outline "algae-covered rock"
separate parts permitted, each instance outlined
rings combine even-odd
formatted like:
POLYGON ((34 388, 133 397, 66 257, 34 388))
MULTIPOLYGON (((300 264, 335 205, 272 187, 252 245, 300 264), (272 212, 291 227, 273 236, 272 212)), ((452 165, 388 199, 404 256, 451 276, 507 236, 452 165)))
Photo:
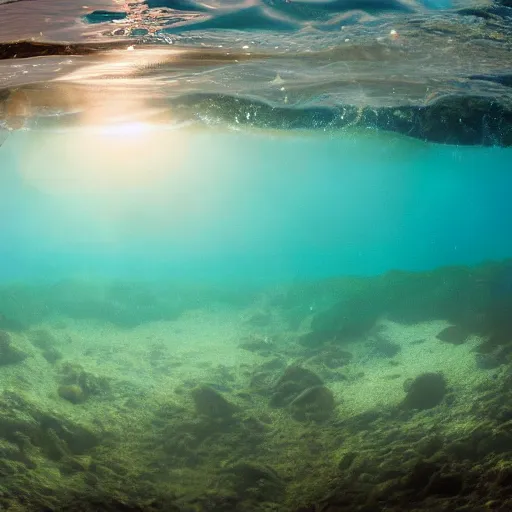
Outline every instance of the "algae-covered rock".
POLYGON ((52 460, 59 460, 64 456, 84 455, 99 443, 99 436, 88 427, 76 422, 42 410, 37 404, 30 402, 19 393, 7 391, 0 396, 0 437, 19 447, 26 458, 32 452, 41 454, 52 460))
POLYGON ((406 397, 403 402, 403 406, 407 409, 430 409, 440 404, 443 400, 447 391, 446 382, 444 376, 440 373, 425 373, 420 375, 411 381, 406 381, 404 388, 407 393, 406 397))
POLYGON ((69 401, 74 404, 84 403, 87 400, 88 396, 84 390, 80 386, 75 384, 70 385, 63 385, 59 386, 58 391, 59 396, 64 399, 69 401))
POLYGON ((212 419, 221 420, 229 420, 238 408, 230 402, 214 389, 208 386, 200 386, 193 390, 192 391, 192 397, 198 414, 212 419))
POLYGON ((300 421, 324 421, 329 418, 334 410, 334 398, 332 392, 323 385, 323 380, 313 372, 307 369, 295 365, 288 367, 277 381, 273 387, 270 399, 270 405, 274 407, 287 407, 294 418, 300 421))
POLYGON ((305 390, 312 387, 324 385, 322 379, 313 372, 299 366, 293 365, 286 368, 282 376, 277 381, 273 387, 270 401, 270 405, 274 407, 284 407, 288 405, 305 390))
POLYGON ((334 396, 330 390, 324 386, 314 386, 305 390, 296 397, 290 404, 290 409, 293 417, 300 421, 314 421, 319 422, 326 421, 333 413, 335 406, 334 396))
POLYGON ((319 345, 327 341, 334 341, 342 342, 347 339, 360 337, 372 329, 378 318, 384 311, 384 300, 371 290, 364 290, 345 298, 327 310, 317 313, 314 317, 311 323, 312 333, 302 336, 300 341, 303 345, 310 346, 319 345))
POLYGON ((4 331, 0 331, 0 366, 5 365, 16 364, 21 362, 28 357, 28 354, 14 345, 8 332, 4 331))
POLYGON ((80 403, 92 396, 96 396, 103 395, 109 392, 110 388, 109 380, 105 377, 95 375, 87 371, 80 364, 66 363, 61 368, 60 386, 58 392, 61 397, 74 403, 80 403))

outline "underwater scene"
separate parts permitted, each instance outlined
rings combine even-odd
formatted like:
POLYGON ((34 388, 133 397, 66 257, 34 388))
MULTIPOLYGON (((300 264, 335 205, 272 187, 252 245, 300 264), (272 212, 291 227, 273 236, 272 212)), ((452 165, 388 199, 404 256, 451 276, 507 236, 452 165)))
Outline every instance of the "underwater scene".
POLYGON ((100 0, 90 1, 0 0, 0 511, 18 512, 125 511, 152 512, 512 512, 512 59, 512 5, 510 0, 100 0))

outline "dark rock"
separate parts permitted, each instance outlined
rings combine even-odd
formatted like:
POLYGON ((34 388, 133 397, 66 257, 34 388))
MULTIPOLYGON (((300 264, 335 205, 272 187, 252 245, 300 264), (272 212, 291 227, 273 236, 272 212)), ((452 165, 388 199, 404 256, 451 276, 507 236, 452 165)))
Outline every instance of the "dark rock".
POLYGON ((467 339, 469 335, 469 332, 463 328, 459 326, 449 326, 437 334, 436 338, 442 341, 453 344, 463 344, 467 339))
POLYGON ((376 295, 371 293, 370 290, 365 290, 369 293, 360 293, 346 298, 335 305, 327 311, 317 313, 314 317, 311 323, 312 332, 320 333, 315 339, 312 334, 308 338, 302 337, 301 342, 310 344, 314 341, 318 343, 327 333, 335 333, 335 339, 340 340, 360 337, 370 330, 374 325, 379 316, 383 311, 383 305, 376 295))
POLYGON ((443 400, 447 392, 446 383, 443 375, 439 373, 425 373, 420 375, 408 384, 407 389, 407 395, 402 404, 405 409, 427 409, 432 408, 440 404, 443 400))
POLYGON ((284 407, 288 405, 298 396, 304 391, 309 388, 323 385, 323 381, 316 374, 311 371, 298 366, 289 366, 277 381, 273 387, 273 391, 270 401, 270 405, 274 407, 284 407))
POLYGON ((334 410, 335 406, 334 396, 330 390, 324 386, 314 386, 305 390, 296 397, 290 404, 291 413, 294 418, 300 421, 313 421, 320 422, 325 421, 330 418, 334 410))
POLYGON ((199 414, 215 420, 229 420, 236 411, 237 407, 224 398, 220 393, 208 386, 200 386, 192 391, 192 397, 194 401, 197 413, 199 414))
POLYGON ((0 331, 0 366, 5 365, 16 364, 21 362, 28 357, 28 354, 23 351, 15 346, 12 342, 11 338, 8 332, 4 331, 0 331))

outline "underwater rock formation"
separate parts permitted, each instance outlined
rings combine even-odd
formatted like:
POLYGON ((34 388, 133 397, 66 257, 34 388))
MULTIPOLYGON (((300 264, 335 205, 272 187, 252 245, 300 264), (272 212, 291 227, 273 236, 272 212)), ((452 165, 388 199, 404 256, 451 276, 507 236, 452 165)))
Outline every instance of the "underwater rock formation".
POLYGON ((402 404, 405 409, 418 409, 423 410, 435 407, 442 402, 447 392, 446 382, 444 376, 439 373, 425 373, 420 375, 413 380, 404 384, 404 388, 407 394, 402 404))
POLYGON ((5 365, 16 364, 21 362, 28 357, 28 354, 14 345, 8 332, 4 331, 0 331, 0 366, 5 365))
POLYGON ((299 421, 313 421, 320 422, 328 420, 334 411, 335 405, 334 397, 331 391, 325 386, 315 386, 306 389, 292 400, 289 406, 292 416, 299 421))
POLYGON ((271 391, 270 405, 274 407, 285 407, 304 391, 309 388, 323 385, 323 381, 316 374, 309 370, 301 367, 293 365, 288 367, 281 376, 274 384, 271 391))
POLYGON ((192 391, 192 397, 198 414, 216 420, 230 420, 232 416, 236 411, 237 407, 231 403, 217 391, 211 387, 207 386, 200 386, 192 391))
POLYGON ((457 345, 462 344, 467 340, 469 333, 467 330, 462 327, 458 326, 448 326, 435 336, 440 340, 449 343, 457 345))
POLYGON ((32 344, 41 350, 41 355, 51 364, 55 363, 62 358, 62 354, 57 348, 58 342, 55 338, 49 331, 43 330, 36 330, 29 333, 28 337, 32 344))
POLYGON ((58 389, 59 396, 75 404, 82 403, 90 397, 102 395, 106 394, 110 389, 109 378, 97 376, 83 369, 82 365, 70 363, 66 363, 62 365, 60 379, 61 384, 58 389))
POLYGON ((335 406, 334 396, 330 390, 324 386, 323 382, 316 374, 309 370, 296 366, 289 366, 273 386, 269 403, 273 407, 282 407, 288 409, 293 417, 299 421, 312 421, 321 422, 327 420, 333 413, 335 406))

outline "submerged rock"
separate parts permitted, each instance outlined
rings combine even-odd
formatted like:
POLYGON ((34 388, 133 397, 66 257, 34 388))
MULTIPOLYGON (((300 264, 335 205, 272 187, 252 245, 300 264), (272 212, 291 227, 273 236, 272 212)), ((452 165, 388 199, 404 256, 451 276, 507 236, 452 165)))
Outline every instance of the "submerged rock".
POLYGON ((197 413, 211 419, 220 420, 229 420, 236 411, 237 407, 226 399, 216 390, 209 386, 200 386, 192 391, 192 395, 197 413))
POLYGON ((319 422, 326 421, 333 413, 335 406, 334 396, 330 390, 324 386, 314 386, 305 390, 292 401, 290 405, 290 409, 293 417, 300 421, 308 421, 310 420, 319 422))
POLYGON ((67 363, 63 365, 60 379, 61 385, 58 389, 59 396, 75 404, 81 403, 93 396, 103 395, 109 392, 110 388, 109 380, 105 377, 95 375, 85 370, 78 364, 67 363))
POLYGON ((444 376, 440 373, 425 373, 420 375, 413 380, 404 382, 404 388, 407 394, 402 404, 405 409, 418 409, 422 410, 432 408, 440 404, 443 400, 447 392, 446 382, 444 376))
POLYGON ((469 332, 462 327, 458 326, 449 326, 437 334, 436 338, 442 341, 449 343, 458 345, 466 342, 469 336, 469 332))
POLYGON ((74 404, 82 403, 86 401, 88 397, 87 393, 78 385, 74 384, 70 385, 63 385, 59 386, 58 391, 59 396, 64 399, 74 404))
POLYGON ((270 401, 270 405, 274 407, 287 407, 294 418, 300 421, 315 421, 319 422, 327 420, 333 412, 335 407, 334 398, 332 392, 323 385, 323 381, 316 374, 309 370, 296 366, 289 366, 278 380, 274 386, 270 401))
POLYGON ((270 405, 276 407, 284 407, 288 405, 301 393, 308 388, 318 386, 323 386, 323 380, 311 371, 298 366, 293 365, 288 367, 277 381, 273 387, 272 394, 270 401, 270 405))
POLYGON ((361 292, 348 297, 340 301, 328 310, 317 313, 314 317, 311 323, 312 332, 301 337, 300 342, 304 345, 309 346, 313 346, 321 344, 327 341, 343 341, 348 338, 357 338, 362 336, 373 328, 379 316, 383 311, 383 302, 369 289, 364 293, 361 292))
POLYGON ((5 365, 15 364, 21 362, 28 357, 28 354, 23 351, 12 344, 11 338, 8 332, 4 331, 0 331, 0 366, 5 365))

